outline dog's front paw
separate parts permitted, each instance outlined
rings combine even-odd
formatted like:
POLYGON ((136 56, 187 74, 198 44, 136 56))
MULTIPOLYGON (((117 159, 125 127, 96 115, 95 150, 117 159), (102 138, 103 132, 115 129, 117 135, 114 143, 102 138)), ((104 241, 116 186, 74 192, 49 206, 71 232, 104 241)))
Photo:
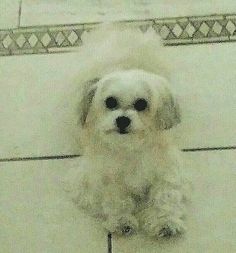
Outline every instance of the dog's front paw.
POLYGON ((141 227, 144 232, 145 233, 149 236, 155 238, 168 238, 182 234, 186 231, 186 228, 184 222, 181 218, 162 217, 158 217, 155 212, 153 212, 149 210, 148 212, 144 213, 144 215, 140 217, 141 219, 141 227))
POLYGON ((136 231, 132 226, 126 225, 122 228, 121 227, 121 231, 122 235, 126 236, 130 236, 136 233, 136 231))
POLYGON ((183 234, 186 230, 186 229, 182 222, 174 223, 176 222, 166 222, 166 224, 162 225, 160 230, 159 231, 157 235, 158 238, 169 238, 173 236, 177 236, 183 234))
POLYGON ((117 232, 117 234, 125 236, 130 236, 136 233, 138 229, 138 223, 137 219, 133 216, 129 215, 131 216, 123 217, 119 220, 119 227, 116 232, 117 232))
POLYGON ((109 232, 117 234, 119 236, 130 236, 134 234, 135 234, 138 229, 138 223, 137 219, 134 216, 130 215, 126 215, 128 216, 120 217, 111 217, 103 224, 104 226, 109 232))

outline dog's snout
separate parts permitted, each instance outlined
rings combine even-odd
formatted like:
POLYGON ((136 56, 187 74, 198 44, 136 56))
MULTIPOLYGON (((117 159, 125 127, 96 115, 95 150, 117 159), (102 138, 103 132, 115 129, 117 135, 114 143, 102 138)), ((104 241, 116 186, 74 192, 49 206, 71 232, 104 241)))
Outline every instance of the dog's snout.
POLYGON ((122 116, 117 118, 116 119, 116 123, 118 128, 123 129, 127 128, 130 124, 131 122, 131 121, 128 117, 122 116))

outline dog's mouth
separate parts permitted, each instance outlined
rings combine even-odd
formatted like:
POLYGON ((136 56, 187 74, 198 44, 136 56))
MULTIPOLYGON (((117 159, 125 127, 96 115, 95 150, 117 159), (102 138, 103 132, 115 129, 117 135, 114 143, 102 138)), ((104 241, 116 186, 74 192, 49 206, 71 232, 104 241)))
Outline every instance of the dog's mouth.
POLYGON ((127 130, 123 129, 120 129, 116 131, 119 132, 117 133, 124 135, 124 134, 128 134, 129 132, 127 130))
POLYGON ((116 133, 120 135, 126 135, 130 133, 131 132, 125 129, 112 129, 105 132, 108 134, 112 133, 116 133))

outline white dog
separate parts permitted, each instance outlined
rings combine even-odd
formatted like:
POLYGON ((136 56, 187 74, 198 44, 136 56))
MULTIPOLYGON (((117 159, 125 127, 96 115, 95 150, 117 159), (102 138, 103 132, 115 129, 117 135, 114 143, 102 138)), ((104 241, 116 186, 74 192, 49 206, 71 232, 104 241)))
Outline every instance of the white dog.
POLYGON ((137 55, 141 48, 149 47, 143 35, 136 35, 140 37, 138 46, 127 45, 127 40, 123 43, 117 43, 118 47, 132 48, 132 53, 124 50, 118 51, 117 58, 113 56, 109 58, 109 53, 98 59, 104 64, 98 66, 98 60, 93 60, 93 67, 96 71, 87 71, 85 76, 88 80, 79 87, 83 90, 79 105, 79 121, 82 128, 84 155, 80 158, 78 166, 73 169, 70 184, 74 202, 89 215, 100 220, 104 228, 111 233, 124 234, 130 234, 142 231, 152 237, 167 237, 183 233, 185 229, 184 219, 186 206, 185 202, 186 198, 185 180, 183 176, 183 165, 181 159, 181 152, 176 148, 171 136, 171 129, 180 122, 180 114, 177 102, 171 91, 167 80, 159 74, 155 73, 143 63, 145 59, 137 55), (106 57, 109 59, 105 68, 104 62, 106 57), (129 57, 133 54, 135 58, 129 57))

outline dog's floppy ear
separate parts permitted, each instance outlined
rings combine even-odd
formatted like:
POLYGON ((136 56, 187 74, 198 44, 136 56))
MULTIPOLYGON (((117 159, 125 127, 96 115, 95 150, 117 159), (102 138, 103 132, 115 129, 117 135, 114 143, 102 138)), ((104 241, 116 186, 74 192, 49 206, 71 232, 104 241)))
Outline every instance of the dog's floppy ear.
POLYGON ((78 107, 79 117, 79 122, 82 126, 82 128, 85 124, 87 116, 89 112, 90 107, 92 103, 93 98, 95 95, 97 87, 96 84, 99 80, 99 78, 95 78, 95 79, 90 80, 85 83, 84 86, 81 99, 79 103, 79 109, 78 107))
POLYGON ((161 96, 161 104, 158 109, 157 107, 156 118, 156 122, 158 129, 162 130, 166 130, 171 128, 175 126, 181 122, 181 118, 179 105, 176 98, 174 98, 171 92, 168 87, 163 87, 162 93, 161 96))

